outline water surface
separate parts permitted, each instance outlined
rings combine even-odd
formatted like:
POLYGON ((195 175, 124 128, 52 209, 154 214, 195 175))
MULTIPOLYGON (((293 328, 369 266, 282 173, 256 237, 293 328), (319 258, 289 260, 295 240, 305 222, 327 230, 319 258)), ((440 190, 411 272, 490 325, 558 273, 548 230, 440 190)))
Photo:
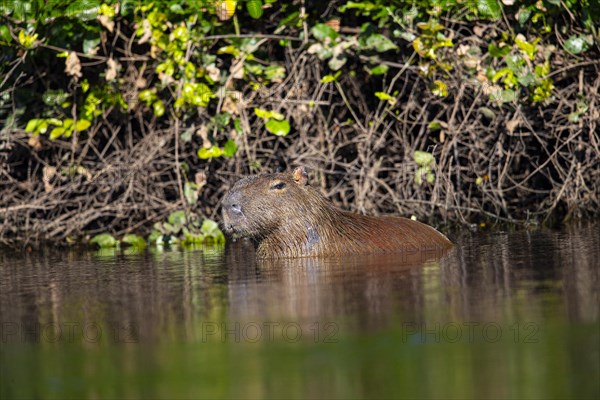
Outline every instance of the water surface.
POLYGON ((48 249, 28 254, 0 253, 0 394, 1 398, 456 398, 594 398, 600 397, 600 361, 599 294, 600 224, 589 224, 556 231, 472 233, 462 232, 452 236, 457 246, 441 259, 434 254, 409 254, 381 257, 353 257, 334 259, 301 259, 272 262, 256 262, 251 244, 240 242, 223 249, 152 251, 65 252, 48 249))

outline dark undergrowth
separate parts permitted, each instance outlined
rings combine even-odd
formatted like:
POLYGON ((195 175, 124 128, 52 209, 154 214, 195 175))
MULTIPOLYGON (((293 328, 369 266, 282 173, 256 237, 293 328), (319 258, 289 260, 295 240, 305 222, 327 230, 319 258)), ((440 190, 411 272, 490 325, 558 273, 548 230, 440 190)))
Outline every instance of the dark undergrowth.
POLYGON ((600 54, 596 8, 585 2, 450 2, 437 9, 429 1, 380 3, 238 2, 234 11, 230 2, 158 2, 141 5, 135 2, 109 2, 101 6, 92 1, 89 9, 54 10, 51 6, 32 15, 2 8, 0 87, 0 118, 4 119, 0 139, 0 244, 63 242, 107 232, 119 237, 130 232, 146 233, 180 209, 188 220, 219 219, 219 202, 225 192, 240 176, 304 165, 310 170, 313 184, 339 206, 362 213, 411 215, 435 225, 540 225, 598 217, 600 206, 600 54))

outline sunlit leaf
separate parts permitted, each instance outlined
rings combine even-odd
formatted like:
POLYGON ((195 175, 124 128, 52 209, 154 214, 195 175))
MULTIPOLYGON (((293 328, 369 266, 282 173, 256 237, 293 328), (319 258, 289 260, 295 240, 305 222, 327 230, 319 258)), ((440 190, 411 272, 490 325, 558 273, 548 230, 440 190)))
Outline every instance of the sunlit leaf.
POLYGON ((487 107, 481 107, 479 110, 483 115, 486 119, 490 120, 494 120, 496 117, 496 113, 491 109, 487 107))
POLYGON ((477 8, 478 11, 482 16, 491 18, 492 19, 499 19, 502 15, 502 10, 501 6, 497 0, 476 0, 477 8))
POLYGON ((228 139, 223 148, 223 155, 227 157, 233 157, 235 154, 237 150, 237 146, 234 140, 228 139))
POLYGON ((79 119, 81 120, 78 120, 75 126, 75 129, 78 131, 83 131, 87 129, 91 126, 91 122, 89 120, 83 119, 79 119))
POLYGON ((439 121, 433 121, 428 124, 428 128, 433 131, 437 131, 442 129, 442 123, 439 121))
POLYGON ((55 127, 50 133, 49 138, 52 140, 54 140, 60 137, 65 133, 65 129, 62 127, 55 127))
POLYGON ((90 241, 89 243, 96 244, 102 248, 107 248, 116 247, 119 243, 120 242, 111 235, 107 233, 103 233, 101 234, 95 235, 90 241))
POLYGON ((0 25, 0 39, 6 43, 10 43, 12 41, 12 37, 10 33, 10 30, 7 25, 0 25))
POLYGON ((227 20, 231 18, 235 12, 236 7, 237 3, 236 1, 228 0, 222 1, 217 1, 215 6, 216 12, 217 17, 222 21, 227 20))
POLYGON ((440 97, 446 97, 448 94, 448 90, 447 86, 444 82, 439 80, 435 80, 433 83, 432 93, 440 97))
POLYGON ((392 105, 395 105, 397 101, 398 100, 394 97, 384 92, 375 92, 375 96, 381 100, 387 101, 388 102, 392 105))
POLYGON ((332 70, 337 71, 347 62, 347 57, 343 56, 341 54, 331 58, 328 62, 328 65, 332 70))
POLYGON ((187 202, 192 205, 196 203, 198 198, 198 186, 194 183, 190 182, 186 182, 184 186, 184 198, 185 196, 187 202))
POLYGON ((149 235, 147 240, 151 243, 157 243, 159 238, 162 238, 162 233, 158 230, 153 230, 149 235))
POLYGON ((369 73, 372 75, 380 75, 384 74, 388 71, 389 67, 388 66, 384 64, 381 64, 377 66, 370 69, 369 68, 369 73))
MULTIPOLYGON (((140 100, 144 102, 149 105, 156 97, 156 94, 151 90, 147 89, 142 91, 141 91, 138 96, 140 100)), ((184 85, 184 91, 186 86, 187 85, 184 85)))
POLYGON ((341 71, 339 71, 334 74, 335 75, 326 75, 319 81, 322 83, 327 83, 331 82, 336 81, 339 76, 341 75, 341 71))
POLYGON ((162 101, 161 100, 157 100, 157 101, 153 103, 153 111, 155 116, 159 117, 163 116, 165 112, 165 108, 162 101))
POLYGON ((218 223, 212 220, 208 219, 204 219, 203 223, 202 224, 201 231, 209 234, 219 230, 219 228, 218 223))
POLYGON ((290 129, 290 125, 288 121, 286 120, 278 121, 274 119, 269 119, 265 126, 268 131, 278 136, 285 136, 289 133, 290 129))
POLYGON ((425 166, 433 164, 435 160, 432 154, 427 152, 416 150, 413 155, 414 160, 418 165, 425 166))
POLYGON ((510 46, 507 46, 499 47, 492 43, 491 42, 488 46, 488 50, 489 54, 493 57, 498 58, 502 57, 506 55, 510 52, 510 46))
POLYGON ((325 24, 318 24, 313 26, 311 30, 312 33, 315 38, 320 41, 325 41, 325 39, 329 39, 330 41, 334 41, 338 37, 338 33, 334 29, 329 26, 325 24))
POLYGON ((374 49, 378 52, 383 52, 398 49, 397 45, 395 44, 389 39, 383 35, 375 33, 370 35, 366 40, 366 48, 374 49))
POLYGON ((146 246, 146 242, 144 238, 135 234, 127 234, 122 238, 122 242, 130 245, 135 247, 142 248, 146 246))
POLYGON ((271 117, 272 113, 272 111, 270 111, 258 108, 254 108, 254 112, 256 116, 263 119, 267 119, 271 117))
POLYGON ((248 0, 246 3, 246 8, 248 13, 252 18, 257 19, 261 18, 263 14, 263 5, 261 0, 248 0))
POLYGON ((186 224, 186 216, 184 211, 180 210, 179 211, 175 211, 170 214, 168 218, 168 222, 175 227, 180 227, 186 224))
POLYGON ((40 133, 46 133, 48 127, 48 123, 47 120, 43 119, 32 119, 28 121, 28 122, 25 129, 26 132, 35 134, 36 135, 40 133))
POLYGON ((207 148, 203 147, 199 149, 197 154, 200 159, 204 159, 215 158, 220 157, 222 154, 222 150, 217 146, 213 146, 209 148, 207 148))
POLYGON ((87 54, 92 54, 94 53, 96 48, 100 43, 100 37, 94 37, 96 38, 88 39, 84 39, 82 44, 83 48, 83 52, 87 54))
POLYGON ((589 45, 585 39, 580 36, 571 36, 564 44, 564 48, 569 52, 576 55, 586 51, 589 47, 589 45))

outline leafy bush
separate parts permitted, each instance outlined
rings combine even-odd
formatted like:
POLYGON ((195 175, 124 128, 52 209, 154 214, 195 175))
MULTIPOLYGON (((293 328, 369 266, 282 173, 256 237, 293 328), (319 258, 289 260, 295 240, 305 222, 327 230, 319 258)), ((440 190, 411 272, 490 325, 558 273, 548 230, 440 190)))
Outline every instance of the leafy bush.
MULTIPOLYGON (((346 1, 330 8, 327 3, 278 2, 274 0, 222 1, 115 1, 83 0, 68 2, 34 0, 0 6, 0 118, 7 120, 3 132, 9 143, 6 194, 0 207, 7 207, 2 221, 5 241, 24 236, 27 229, 37 229, 39 237, 62 237, 83 232, 125 232, 128 224, 150 225, 181 209, 188 215, 211 215, 226 185, 225 171, 258 171, 276 167, 282 158, 306 159, 307 152, 315 151, 313 159, 334 185, 349 165, 391 171, 389 165, 410 165, 411 192, 405 195, 434 199, 441 186, 464 196, 455 209, 463 202, 492 216, 515 220, 513 209, 524 197, 549 196, 536 211, 545 217, 569 196, 564 215, 583 204, 593 210, 598 198, 589 194, 591 174, 570 189, 562 189, 574 159, 539 160, 529 153, 503 158, 517 177, 517 159, 530 158, 528 170, 542 177, 526 178, 526 194, 515 192, 512 183, 501 189, 501 173, 491 173, 472 149, 457 150, 455 145, 491 150, 498 141, 498 126, 514 127, 517 112, 532 116, 566 114, 567 118, 543 122, 544 127, 580 123, 579 132, 568 128, 569 135, 588 135, 567 143, 587 143, 595 125, 589 92, 572 88, 579 84, 577 74, 592 76, 598 67, 600 5, 596 1, 550 0, 484 0, 346 1), (76 221, 76 208, 100 210, 63 227, 49 226, 42 221, 64 215, 64 221, 76 221), (458 138, 460 128, 482 115, 477 131, 490 133, 458 138), (347 142, 338 146, 322 138, 340 131, 347 142), (22 203, 35 204, 23 215, 7 205, 22 203), (402 143, 392 141, 386 132, 397 124, 402 143), (457 173, 444 179, 436 169, 448 168, 451 161, 457 173), (469 111, 459 113, 463 121, 456 121, 459 102, 471 101, 469 111), (427 103, 415 117, 413 100, 427 103), (27 181, 36 191, 14 184, 27 181), (35 228, 23 221, 39 220, 35 228), (448 145, 457 158, 450 161, 448 145), (506 206, 512 195, 515 206, 506 206), (29 164, 17 161, 24 156, 29 164)), ((370 184, 360 177, 366 189, 355 188, 357 203, 382 210, 431 215, 431 210, 416 207, 406 211, 388 193, 378 206, 366 200, 370 184)), ((561 138, 552 134, 522 146, 530 151, 559 143, 561 138)), ((385 182, 403 188, 404 177, 385 182)), ((582 150, 584 167, 593 154, 582 150)), ((343 191, 335 199, 348 205, 343 191)), ((381 172, 382 179, 391 179, 391 172, 381 172)), ((465 221, 463 212, 451 218, 465 221)), ((347 184, 356 177, 342 175, 347 184)))

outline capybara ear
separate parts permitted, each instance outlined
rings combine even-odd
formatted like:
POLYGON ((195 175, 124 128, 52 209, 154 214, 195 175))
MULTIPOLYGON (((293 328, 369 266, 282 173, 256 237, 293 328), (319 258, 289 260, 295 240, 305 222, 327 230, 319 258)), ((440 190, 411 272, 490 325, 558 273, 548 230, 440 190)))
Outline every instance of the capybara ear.
POLYGON ((308 175, 305 168, 303 167, 299 167, 295 168, 292 174, 295 182, 300 185, 307 185, 308 183, 308 175))

